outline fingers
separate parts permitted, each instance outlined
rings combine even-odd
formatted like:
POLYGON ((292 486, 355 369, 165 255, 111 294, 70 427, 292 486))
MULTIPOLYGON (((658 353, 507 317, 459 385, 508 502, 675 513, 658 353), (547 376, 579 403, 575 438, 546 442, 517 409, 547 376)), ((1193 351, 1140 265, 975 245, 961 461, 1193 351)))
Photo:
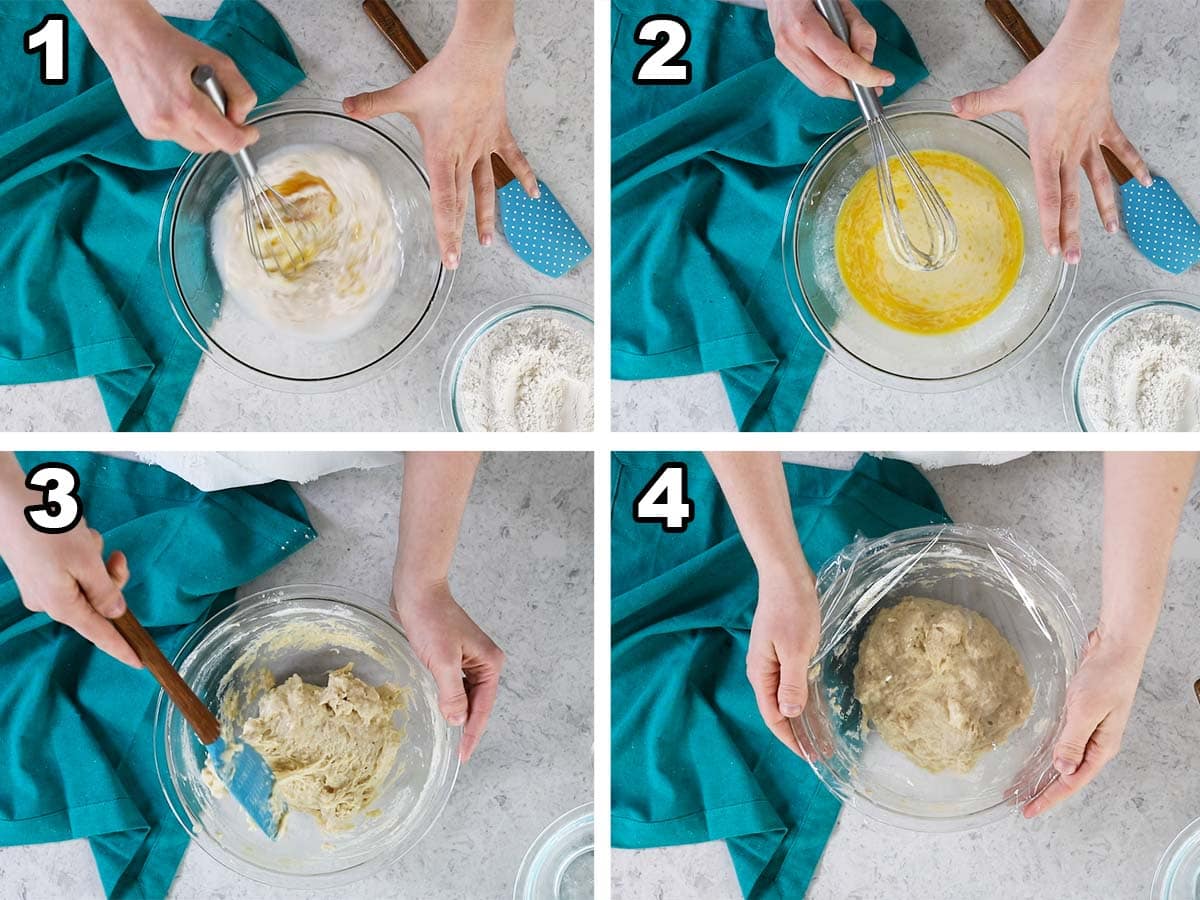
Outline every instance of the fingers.
POLYGON ((452 250, 456 264, 461 257, 462 239, 467 211, 468 199, 471 194, 473 167, 460 162, 455 169, 455 203, 453 225, 453 237, 454 243, 452 250))
POLYGON ((777 43, 776 56, 802 83, 819 96, 848 100, 853 100, 853 96, 845 79, 835 73, 818 58, 812 51, 805 47, 791 48, 784 52, 777 43))
POLYGON ((496 648, 497 659, 489 668, 485 675, 469 687, 469 712, 459 749, 460 761, 465 764, 476 749, 486 728, 497 697, 500 675, 504 662, 503 653, 496 648))
POLYGON ((1060 216, 1062 199, 1061 162, 1061 154, 1049 151, 1034 144, 1032 150, 1035 187, 1043 243, 1049 255, 1056 256, 1061 252, 1060 239, 1060 216))
POLYGON ((518 145, 507 125, 501 135, 500 140, 494 152, 501 157, 515 175, 527 195, 532 198, 537 199, 542 194, 532 167, 518 145))
POLYGON ((961 118, 971 120, 999 112, 1012 111, 1012 93, 1008 84, 981 91, 971 92, 953 98, 951 102, 952 111, 961 118))
POLYGON ((1080 192, 1078 164, 1064 164, 1060 170, 1061 186, 1060 190, 1061 202, 1061 211, 1060 234, 1064 257, 1068 264, 1077 265, 1081 258, 1081 246, 1079 232, 1081 196, 1080 192))
POLYGON ((1107 168, 1102 155, 1098 147, 1091 147, 1081 162, 1092 189, 1097 209, 1106 231, 1114 234, 1119 229, 1119 221, 1116 203, 1114 183, 1107 168))
POLYGON ((807 667, 808 659, 804 655, 786 651, 782 648, 777 648, 780 660, 780 681, 777 693, 779 710, 784 717, 791 718, 800 715, 807 701, 807 667))
POLYGON ((1114 122, 1103 136, 1100 142, 1105 146, 1121 161, 1144 187, 1149 187, 1153 181, 1148 166, 1136 148, 1119 127, 1114 122))
MULTIPOLYGON (((850 47, 853 51, 868 62, 872 62, 877 43, 877 35, 875 29, 865 18, 851 0, 841 0, 842 9, 851 33, 850 47)), ((877 94, 882 89, 877 88, 877 94)))
POLYGON ((194 132, 200 140, 225 153, 232 154, 236 153, 258 140, 259 135, 255 126, 242 126, 236 125, 220 113, 214 104, 205 96, 196 91, 184 113, 183 124, 194 132))
POLYGON ((1033 818, 1045 812, 1074 794, 1091 782, 1112 757, 1103 753, 1095 742, 1088 742, 1082 763, 1069 774, 1062 774, 1037 797, 1024 806, 1023 813, 1026 818, 1033 818))
POLYGON ((457 269, 461 256, 461 230, 456 231, 460 201, 458 197, 458 176, 455 159, 448 154, 430 156, 427 150, 427 161, 429 165, 431 196, 437 240, 441 251, 443 264, 448 269, 457 269))
POLYGON ((780 685, 780 677, 777 664, 770 660, 761 659, 753 654, 747 659, 747 675, 753 689, 760 714, 764 722, 775 736, 797 755, 805 756, 793 732, 789 721, 780 711, 778 703, 778 693, 780 685))
MULTIPOLYGON (((228 56, 220 55, 210 61, 226 94, 226 117, 237 126, 243 125, 247 116, 257 104, 257 95, 234 63, 228 56)), ((257 140, 257 132, 254 132, 254 139, 257 140)))
POLYGON ((820 23, 811 28, 808 38, 809 49, 831 70, 839 76, 866 87, 885 87, 894 84, 895 78, 891 73, 873 65, 857 53, 835 35, 823 19, 820 23))
POLYGON ((111 623, 95 609, 82 593, 77 592, 76 596, 61 608, 55 617, 57 621, 71 628, 99 649, 125 664, 135 668, 142 668, 141 663, 132 649, 111 623))
POLYGON ((364 120, 390 113, 406 113, 404 100, 406 95, 404 85, 408 82, 401 82, 388 88, 376 91, 362 93, 345 98, 342 105, 345 113, 356 119, 364 120))
MULTIPOLYGON (((72 572, 88 604, 98 613, 106 619, 114 618, 125 612, 126 606, 121 590, 105 565, 101 556, 102 546, 102 537, 96 532, 90 529, 96 543, 96 553, 87 564, 79 567, 79 571, 72 572)), ((122 558, 116 561, 122 565, 123 554, 113 554, 122 558)))
POLYGON ((475 201, 476 228, 480 244, 489 247, 493 241, 496 218, 496 202, 494 178, 490 158, 486 155, 476 163, 472 173, 475 201))
POLYGON ((468 697, 459 661, 451 664, 440 664, 430 668, 438 690, 439 710, 451 726, 461 726, 466 723, 469 707, 468 697))

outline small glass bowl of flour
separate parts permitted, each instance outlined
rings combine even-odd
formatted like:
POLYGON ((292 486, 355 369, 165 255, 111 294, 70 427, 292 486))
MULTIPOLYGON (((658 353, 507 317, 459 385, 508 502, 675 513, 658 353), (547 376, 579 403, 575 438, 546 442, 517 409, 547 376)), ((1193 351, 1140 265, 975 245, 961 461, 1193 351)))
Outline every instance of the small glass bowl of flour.
POLYGON ((1200 432, 1200 297, 1176 291, 1142 291, 1119 299, 1096 314, 1080 334, 1070 352, 1063 377, 1064 408, 1069 422, 1081 431, 1110 432, 1200 432))
POLYGON ((484 311, 469 323, 451 348, 442 375, 442 415, 447 430, 494 432, 575 432, 594 430, 593 369, 593 323, 590 306, 554 295, 528 295, 507 300, 484 311))

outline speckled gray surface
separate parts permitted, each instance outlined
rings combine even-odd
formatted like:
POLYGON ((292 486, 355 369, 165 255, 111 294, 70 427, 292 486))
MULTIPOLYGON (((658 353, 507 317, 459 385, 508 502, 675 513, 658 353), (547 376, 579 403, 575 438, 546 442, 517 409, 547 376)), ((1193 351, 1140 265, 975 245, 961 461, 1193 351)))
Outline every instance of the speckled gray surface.
MULTIPOLYGON (((1100 225, 1088 187, 1084 185, 1082 217, 1084 255, 1073 295, 1064 315, 1044 345, 1014 372, 969 392, 950 394, 911 394, 873 386, 830 359, 823 363, 797 428, 820 431, 1066 430, 1061 400, 1061 374, 1071 344, 1093 314, 1110 301, 1141 289, 1176 289, 1200 294, 1200 266, 1181 276, 1168 275, 1143 259, 1122 235, 1108 236, 1100 225)), ((1193 211, 1200 212, 1200 117, 1196 116, 1190 90, 1200 82, 1200 47, 1185 35, 1193 33, 1200 7, 1195 0, 1141 0, 1127 5, 1114 77, 1113 95, 1119 122, 1156 172, 1168 178, 1193 211)), ((986 13, 981 1, 889 0, 909 28, 932 76, 906 94, 906 99, 949 98, 957 94, 1000 84, 1018 72, 1023 60, 986 13)), ((686 378, 639 382, 613 382, 612 398, 613 430, 640 431, 712 431, 733 429, 733 420, 717 375, 710 374, 686 378)), ((1039 37, 1048 41, 1066 6, 1066 0, 1025 0, 1017 4, 1039 37)))
MULTIPOLYGON (((308 396, 277 393, 253 387, 207 361, 202 362, 176 425, 176 430, 221 431, 442 431, 439 395, 439 375, 452 342, 475 315, 495 302, 530 293, 552 293, 592 303, 593 259, 558 280, 540 275, 517 258, 500 237, 490 248, 479 247, 474 234, 473 213, 469 213, 463 260, 445 309, 424 343, 393 371, 366 385, 340 393, 308 396)), ((541 179, 553 190, 587 238, 593 238, 593 153, 592 0, 524 0, 516 5, 519 46, 506 84, 511 128, 541 179)), ((352 0, 263 0, 289 34, 309 79, 289 95, 340 99, 349 94, 384 87, 408 75, 398 56, 352 0)), ((40 385, 0 387, 0 422, 13 431, 109 430, 97 390, 89 379, 40 385)), ((432 56, 450 31, 455 4, 428 0, 393 0, 393 5, 420 45, 432 56)), ((155 0, 155 5, 166 13, 199 17, 212 15, 220 0, 155 0)), ((416 141, 415 130, 400 116, 389 118, 416 141)))
MULTIPOLYGON (((1173 559, 1163 613, 1147 662, 1121 752, 1084 792, 1033 822, 1014 817, 972 832, 947 835, 914 834, 875 823, 844 807, 808 893, 809 900, 874 900, 878 898, 937 900, 994 900, 998 897, 1082 897, 1137 898, 1147 896, 1159 855, 1185 825, 1200 814, 1200 775, 1192 762, 1200 735, 1200 710, 1191 686, 1200 673, 1195 646, 1196 595, 1200 594, 1200 484, 1193 484, 1173 559)), ((1035 544, 1075 584, 1089 629, 1099 610, 1101 460, 1096 454, 1040 454, 995 467, 963 466, 935 471, 929 476, 955 520, 1011 528, 1035 544)), ((613 851, 614 899, 714 900, 741 896, 724 845, 714 843, 643 851, 613 851)), ((848 468, 855 456, 847 454, 794 454, 788 460, 848 468)))
MULTIPOLYGON (((476 754, 463 770, 443 815, 415 850, 399 863, 345 889, 311 896, 381 898, 501 898, 509 895, 523 854, 545 825, 564 812, 593 798, 593 474, 591 454, 503 454, 485 456, 470 498, 451 575, 451 584, 460 602, 508 654, 495 714, 476 754)), ((286 583, 324 582, 345 585, 382 599, 388 597, 394 553, 401 466, 337 473, 298 488, 321 538, 242 590, 247 593, 286 583)), ((86 842, 67 843, 0 849, 0 898, 74 898, 103 896, 86 842)), ((235 876, 192 844, 173 887, 173 897, 248 900, 273 896, 305 898, 304 892, 277 891, 235 876)))

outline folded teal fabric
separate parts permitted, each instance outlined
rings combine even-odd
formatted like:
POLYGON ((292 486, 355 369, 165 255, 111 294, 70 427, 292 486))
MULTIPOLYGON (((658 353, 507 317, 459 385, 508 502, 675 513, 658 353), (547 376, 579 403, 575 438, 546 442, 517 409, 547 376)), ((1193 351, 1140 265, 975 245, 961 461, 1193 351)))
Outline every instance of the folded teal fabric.
MULTIPOLYGON (((26 611, 7 569, 0 565, 0 754, 0 844, 13 845, 88 838, 106 894, 114 898, 159 898, 165 896, 191 837, 174 818, 158 783, 153 748, 154 703, 159 688, 150 673, 122 665, 44 614, 26 611)), ((88 524, 104 535, 106 549, 126 552, 132 577, 125 594, 129 606, 171 659, 212 610, 233 601, 235 588, 262 574, 316 537, 299 497, 285 482, 204 494, 164 470, 137 463, 86 454, 21 454, 26 469, 50 459, 72 465, 80 475, 80 494, 88 524)))
MULTIPOLYGON (((21 53, 23 34, 49 13, 67 13, 62 3, 9 0, 0 4, 0 44, 11 51, 0 56, 0 71, 7 87, 0 95, 0 291, 6 310, 0 321, 0 384, 21 384, 94 376, 114 430, 168 431, 175 420, 202 354, 177 324, 164 291, 157 259, 157 231, 164 196, 187 153, 171 142, 147 142, 136 132, 103 65, 72 20, 68 36, 68 83, 57 87, 41 84, 39 58, 21 53)), ((211 21, 172 20, 177 27, 232 56, 262 102, 274 100, 305 77, 282 29, 261 5, 246 0, 226 0, 211 21)))
MULTIPOLYGON (((616 847, 639 848, 725 840, 745 898, 803 898, 839 811, 839 801, 826 791, 806 763, 776 739, 761 720, 744 667, 757 595, 757 573, 711 471, 699 454, 615 454, 612 469, 612 841, 616 847), (695 504, 695 518, 683 533, 665 533, 658 524, 636 524, 631 514, 635 498, 667 459, 680 459, 688 464, 688 491, 695 504)), ((948 521, 945 511, 930 484, 909 464, 863 457, 852 472, 785 465, 794 518, 808 562, 816 569, 858 536, 876 537, 904 528, 948 521)))
MULTIPOLYGON (((612 46, 612 371, 614 378, 632 380, 719 372, 740 430, 794 430, 823 354, 804 327, 788 296, 779 244, 787 200, 801 169, 823 140, 859 114, 853 102, 817 97, 777 62, 765 12, 711 0, 614 0, 612 46), (636 27, 645 16, 663 13, 675 14, 689 24, 692 40, 684 56, 693 66, 689 85, 634 85, 631 73, 650 48, 633 40, 636 27)), ((859 6, 878 31, 877 63, 895 73, 896 83, 882 97, 887 103, 928 74, 910 37, 897 16, 882 3, 867 0, 859 6)))

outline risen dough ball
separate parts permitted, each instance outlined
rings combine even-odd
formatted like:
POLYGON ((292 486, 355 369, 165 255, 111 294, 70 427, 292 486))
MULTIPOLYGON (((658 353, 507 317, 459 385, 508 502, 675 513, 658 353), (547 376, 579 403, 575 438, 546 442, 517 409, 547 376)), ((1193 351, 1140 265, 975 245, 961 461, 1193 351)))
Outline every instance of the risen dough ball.
POLYGON ((1029 716, 1033 696, 1023 666, 1013 647, 987 618, 963 607, 928 598, 906 597, 894 606, 877 613, 859 646, 859 659, 855 668, 855 693, 865 717, 891 747, 905 754, 916 764, 934 773, 947 769, 968 773, 983 754, 1001 744, 1029 716))

